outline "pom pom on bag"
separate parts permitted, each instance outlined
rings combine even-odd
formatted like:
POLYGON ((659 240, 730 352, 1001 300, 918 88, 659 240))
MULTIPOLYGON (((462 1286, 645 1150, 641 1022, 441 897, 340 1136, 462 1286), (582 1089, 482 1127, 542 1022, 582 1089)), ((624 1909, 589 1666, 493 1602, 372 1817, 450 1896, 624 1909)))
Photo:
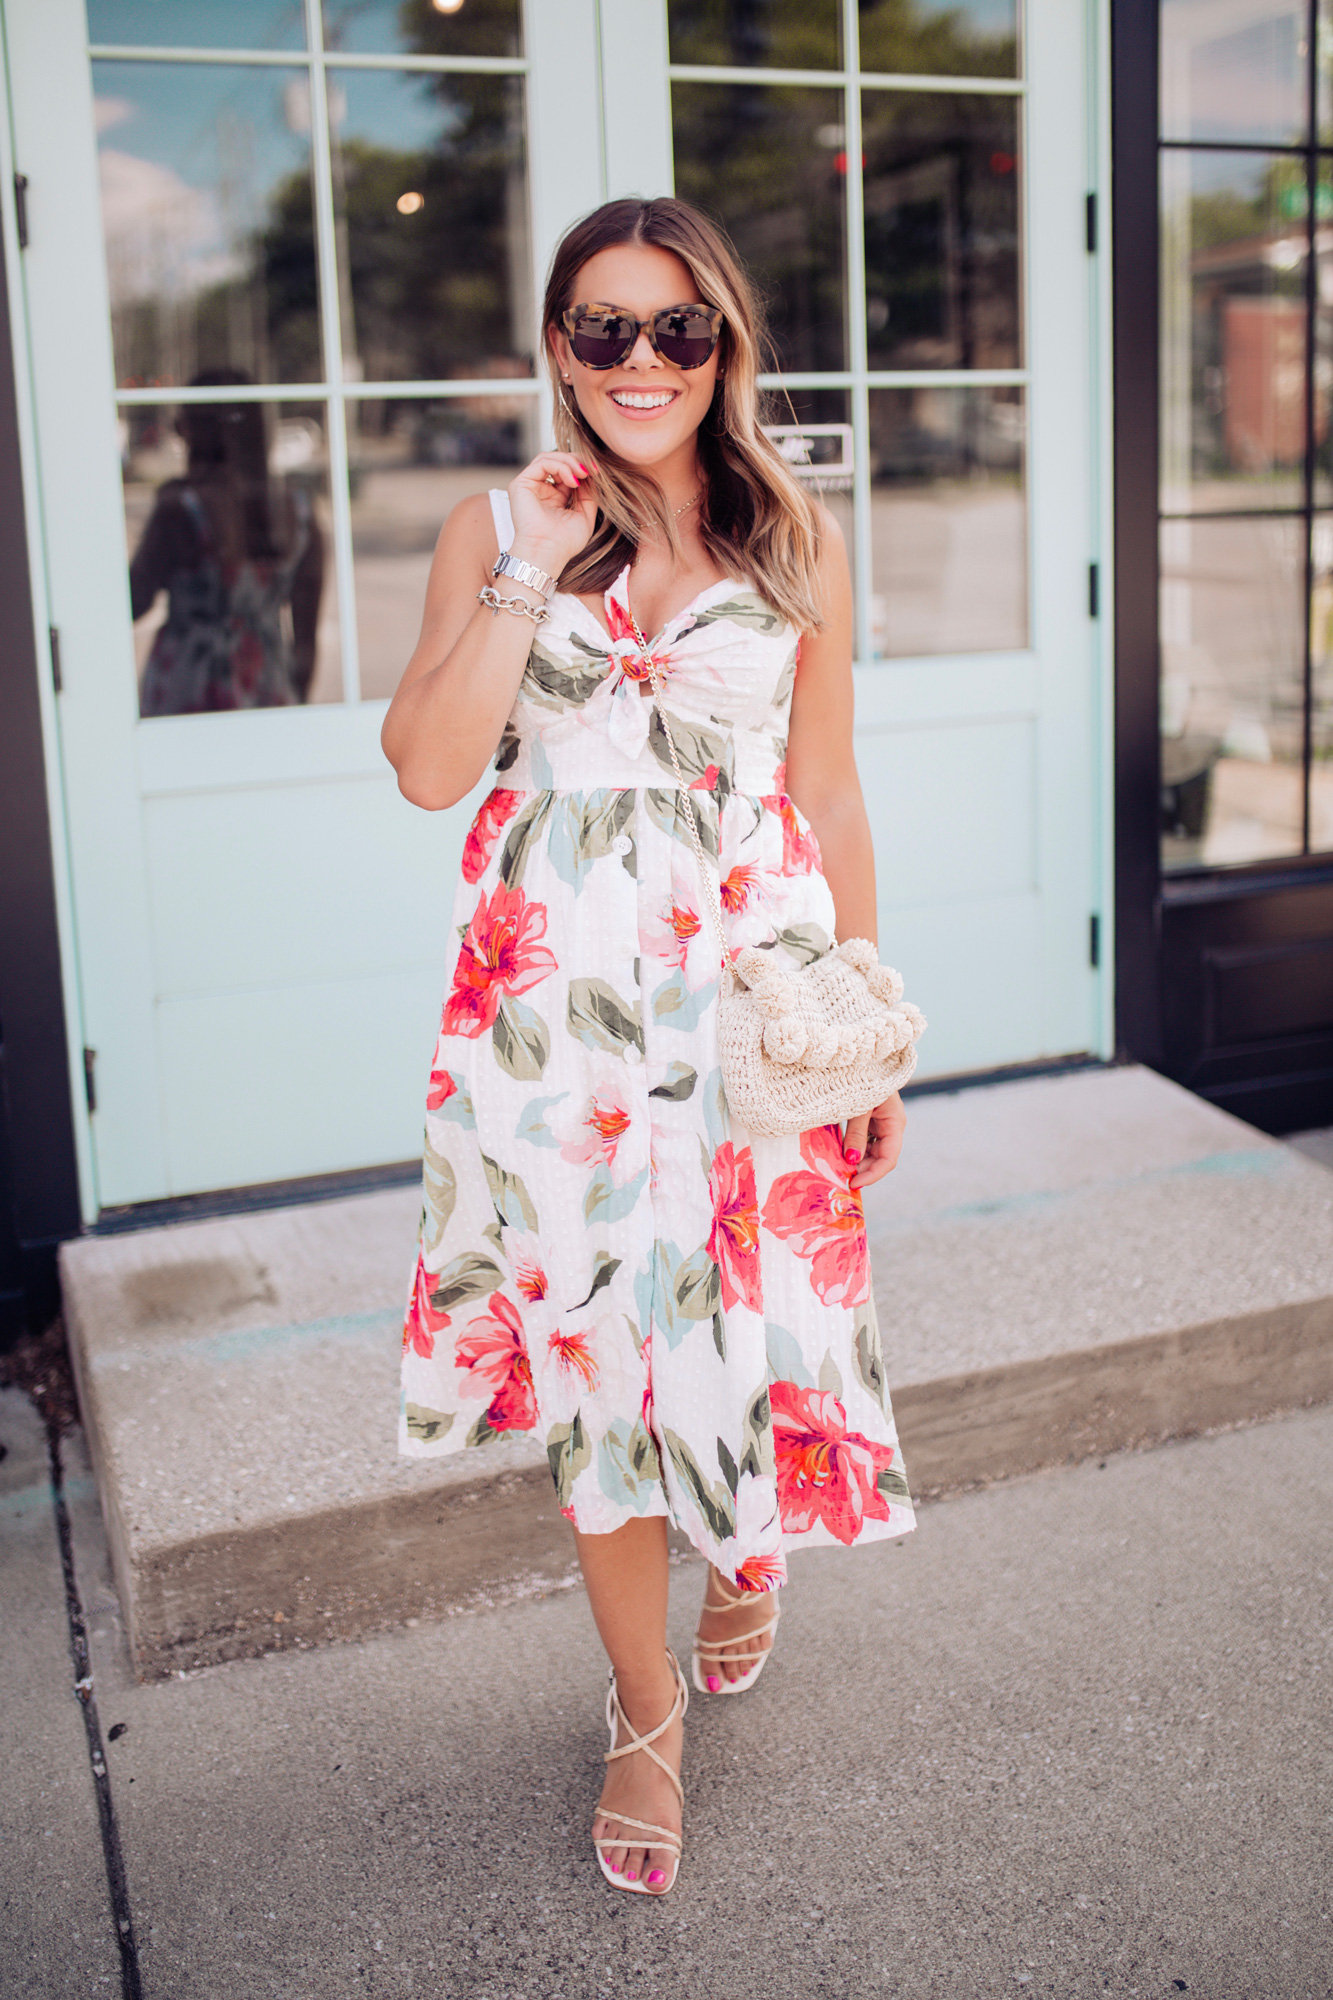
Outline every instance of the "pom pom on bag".
POLYGON ((650 681, 676 779, 681 788, 701 882, 724 964, 718 1007, 718 1037, 724 1088, 731 1113, 757 1135, 784 1136, 842 1122, 871 1110, 907 1082, 916 1067, 916 1042, 927 1025, 919 1010, 903 998, 903 982, 896 971, 879 963, 876 947, 863 937, 847 940, 797 972, 775 963, 770 950, 751 946, 733 955, 725 937, 717 883, 707 868, 691 795, 682 774, 664 707, 659 672, 632 612, 629 619, 650 681))

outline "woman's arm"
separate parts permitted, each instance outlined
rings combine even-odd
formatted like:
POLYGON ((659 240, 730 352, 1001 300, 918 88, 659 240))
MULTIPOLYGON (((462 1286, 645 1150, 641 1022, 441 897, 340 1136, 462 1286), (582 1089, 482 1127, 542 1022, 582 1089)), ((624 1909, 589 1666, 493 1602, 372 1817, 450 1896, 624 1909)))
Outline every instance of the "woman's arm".
MULTIPOLYGON (((835 906, 838 938, 878 938, 873 846, 853 751, 853 624, 851 583, 844 542, 835 518, 822 509, 824 533, 821 567, 826 621, 822 629, 804 636, 791 705, 787 757, 787 790, 814 830, 835 906)), ((897 1093, 872 1111, 848 1122, 844 1137, 844 1154, 855 1168, 852 1185, 862 1187, 879 1179, 896 1165, 906 1116, 897 1093), (878 1144, 867 1159, 867 1139, 872 1130, 878 1144)))
MULTIPOLYGON (((385 719, 380 740, 406 798, 429 811, 447 808, 469 793, 491 761, 521 682, 537 626, 523 615, 493 611, 477 602, 477 592, 491 581, 495 536, 488 500, 479 494, 461 503, 446 520, 432 561, 420 637, 385 719)), ((594 525, 596 506, 580 461, 567 454, 540 454, 508 488, 515 529, 512 554, 556 576, 587 541, 594 525)), ((514 595, 540 607, 540 593, 504 577, 496 586, 501 596, 514 595)))

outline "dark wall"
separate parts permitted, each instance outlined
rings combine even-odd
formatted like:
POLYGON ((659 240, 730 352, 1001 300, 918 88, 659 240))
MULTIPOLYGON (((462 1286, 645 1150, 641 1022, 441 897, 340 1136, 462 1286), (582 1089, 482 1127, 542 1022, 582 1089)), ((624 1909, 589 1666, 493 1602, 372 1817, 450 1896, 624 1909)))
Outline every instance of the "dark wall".
POLYGON ((18 440, 12 342, 0 241, 0 1345, 44 1324, 58 1308, 54 1251, 59 1241, 80 1231, 79 1205, 37 677, 51 662, 36 655, 18 440))

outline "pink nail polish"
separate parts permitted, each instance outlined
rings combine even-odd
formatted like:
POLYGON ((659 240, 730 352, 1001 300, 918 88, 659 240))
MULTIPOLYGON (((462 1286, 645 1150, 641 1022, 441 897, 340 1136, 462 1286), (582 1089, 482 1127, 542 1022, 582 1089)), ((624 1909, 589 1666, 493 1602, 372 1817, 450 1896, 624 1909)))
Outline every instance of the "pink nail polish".
POLYGON ((630 1882, 637 1881, 637 1875, 635 1871, 628 1869, 625 1872, 625 1879, 630 1882))
POLYGON ((665 1880, 664 1870, 655 1869, 649 1873, 646 1879, 649 1885, 655 1885, 665 1880))
POLYGON ((613 1860, 611 1860, 609 1864, 612 1872, 620 1872, 620 1864, 613 1860))
POLYGON ((721 1681, 719 1677, 715 1675, 709 1675, 707 1678, 707 1684, 710 1691, 715 1692, 719 1691, 721 1685, 721 1681))
POLYGON ((862 1155, 859 1149, 851 1149, 845 1152, 845 1159, 849 1165, 854 1167, 860 1163, 862 1155))

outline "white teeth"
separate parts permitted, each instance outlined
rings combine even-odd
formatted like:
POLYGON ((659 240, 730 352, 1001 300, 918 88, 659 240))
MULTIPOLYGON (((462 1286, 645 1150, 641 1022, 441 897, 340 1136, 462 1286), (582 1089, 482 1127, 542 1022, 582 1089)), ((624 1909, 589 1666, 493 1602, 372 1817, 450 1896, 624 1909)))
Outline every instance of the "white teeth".
POLYGON ((650 409, 664 407, 674 400, 674 392, 663 392, 651 393, 621 391, 612 393, 612 400, 624 407, 643 409, 650 409))

